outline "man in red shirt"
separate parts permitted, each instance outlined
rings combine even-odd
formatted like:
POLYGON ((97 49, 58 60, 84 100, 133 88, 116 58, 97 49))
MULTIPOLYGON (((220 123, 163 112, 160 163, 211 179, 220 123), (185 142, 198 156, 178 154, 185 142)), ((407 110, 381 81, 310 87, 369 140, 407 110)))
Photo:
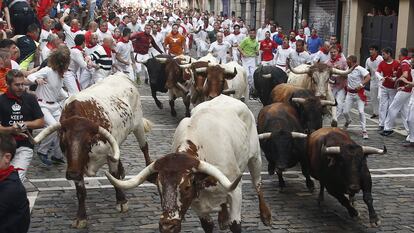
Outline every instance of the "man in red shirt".
POLYGON ((381 84, 380 83, 379 102, 379 126, 380 130, 384 130, 384 125, 385 119, 388 113, 388 109, 394 98, 397 92, 395 85, 396 78, 394 72, 398 71, 399 65, 398 61, 397 61, 392 58, 392 49, 388 47, 382 50, 382 56, 384 60, 381 61, 375 74, 381 84))
POLYGON ((413 81, 411 73, 411 60, 408 56, 408 49, 403 47, 400 51, 399 60, 400 58, 400 64, 396 72, 395 71, 397 79, 396 78, 397 93, 394 98, 388 110, 388 114, 385 120, 384 127, 384 131, 380 134, 384 136, 390 136, 393 132, 393 127, 398 113, 401 112, 401 116, 403 120, 403 124, 407 132, 409 131, 407 121, 408 109, 408 105, 411 94, 412 88, 411 86, 406 86, 406 82, 411 82, 413 81))
POLYGON ((277 43, 270 39, 270 33, 271 32, 267 31, 265 33, 265 39, 260 42, 260 47, 262 59, 261 64, 264 65, 274 65, 274 59, 273 51, 278 48, 276 47, 278 46, 277 43))

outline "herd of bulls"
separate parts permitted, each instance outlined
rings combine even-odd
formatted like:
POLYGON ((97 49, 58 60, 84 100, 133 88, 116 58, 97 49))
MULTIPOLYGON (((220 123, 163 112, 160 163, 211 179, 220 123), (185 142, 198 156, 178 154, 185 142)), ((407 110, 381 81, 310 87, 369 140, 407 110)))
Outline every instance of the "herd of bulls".
POLYGON ((242 190, 240 181, 244 171, 248 167, 259 202, 260 218, 265 225, 271 225, 271 212, 265 200, 261 185, 262 150, 268 162, 268 174, 278 174, 280 188, 284 188, 283 171, 300 163, 307 187, 311 192, 315 189, 311 177, 320 181, 319 202, 323 200, 324 188, 346 208, 352 218, 359 214, 353 206, 355 194, 362 190, 364 201, 368 207, 370 222, 375 227, 380 221, 373 207, 371 176, 367 164, 367 154, 386 154, 386 148, 382 149, 357 145, 347 133, 339 128, 322 128, 323 115, 332 114, 332 125, 336 127, 335 104, 327 80, 331 74, 346 75, 353 69, 342 71, 319 64, 291 68, 289 75, 277 67, 261 66, 254 73, 254 83, 263 106, 257 118, 257 125, 254 115, 243 101, 248 99, 247 75, 244 69, 236 63, 221 64, 211 54, 196 61, 186 56, 173 57, 160 55, 146 61, 152 95, 158 107, 163 108, 162 103, 157 99, 156 92, 168 92, 172 116, 177 116, 174 106, 175 99, 181 97, 186 107, 186 117, 180 123, 175 132, 170 153, 154 161, 150 159, 145 133, 150 132, 152 123, 143 117, 141 102, 137 86, 122 73, 117 73, 69 98, 65 103, 60 122, 45 129, 32 140, 37 143, 52 133, 58 133, 61 147, 67 159, 66 179, 75 181, 79 205, 74 227, 85 228, 87 221, 85 206, 86 192, 83 175, 92 176, 106 163, 110 170, 105 174, 116 189, 117 211, 124 212, 129 209, 123 189, 135 188, 147 180, 157 186, 161 201, 162 213, 159 223, 159 232, 172 233, 181 232, 181 222, 190 206, 197 215, 205 232, 213 232, 214 222, 209 214, 219 210, 218 219, 220 229, 230 228, 231 232, 241 232, 242 190), (124 180, 125 172, 120 159, 119 146, 132 131, 145 157, 146 166, 139 174, 128 180, 124 180), (191 102, 195 107, 190 111, 191 102))

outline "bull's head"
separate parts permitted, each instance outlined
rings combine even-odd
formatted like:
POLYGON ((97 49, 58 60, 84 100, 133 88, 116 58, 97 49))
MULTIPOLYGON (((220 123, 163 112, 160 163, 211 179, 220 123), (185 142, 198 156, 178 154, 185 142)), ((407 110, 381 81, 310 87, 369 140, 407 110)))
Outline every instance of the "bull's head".
POLYGON ((163 212, 160 218, 159 227, 160 232, 167 233, 173 233, 180 232, 181 228, 181 222, 184 218, 186 212, 191 204, 192 200, 197 197, 199 190, 210 185, 216 185, 216 182, 220 183, 226 191, 231 191, 236 188, 242 176, 239 176, 232 184, 223 173, 214 166, 204 161, 199 160, 193 156, 186 153, 173 153, 165 156, 157 160, 145 168, 137 175, 129 180, 124 181, 114 178, 110 173, 106 172, 106 175, 111 183, 115 186, 124 189, 132 188, 140 185, 152 175, 156 175, 156 182, 160 196, 163 212))
POLYGON ((309 65, 303 65, 294 68, 289 66, 289 60, 287 63, 289 67, 290 71, 296 74, 307 74, 311 80, 312 88, 315 92, 315 96, 316 96, 322 99, 326 99, 328 91, 328 86, 329 78, 333 75, 337 75, 344 76, 352 72, 355 67, 345 70, 341 70, 334 68, 330 67, 326 64, 318 62, 311 66, 309 65))
POLYGON ((336 173, 340 174, 340 177, 344 177, 344 183, 346 191, 350 194, 359 193, 361 180, 362 175, 366 174, 368 171, 366 156, 370 154, 385 154, 387 151, 385 145, 383 149, 379 149, 372 147, 366 146, 362 146, 355 144, 347 144, 347 145, 328 147, 322 146, 321 152, 326 155, 328 167, 332 169, 336 173))
POLYGON ((220 95, 221 94, 234 94, 234 90, 232 90, 228 89, 227 81, 225 80, 230 80, 234 78, 237 74, 237 70, 235 67, 233 71, 229 71, 223 68, 219 65, 210 65, 207 69, 207 78, 204 84, 204 89, 207 99, 212 99, 220 95))
MULTIPOLYGON (((184 80, 185 70, 186 68, 180 67, 182 66, 187 66, 190 64, 180 64, 185 62, 178 59, 174 59, 168 58, 165 62, 165 68, 167 79, 166 77, 166 82, 165 87, 168 89, 177 88, 186 93, 188 92, 187 88, 182 84, 180 83, 184 80)), ((191 58, 190 61, 191 63, 191 58)))
MULTIPOLYGON (((62 151, 65 155, 68 163, 66 177, 69 180, 82 180, 83 174, 89 170, 87 166, 89 159, 89 154, 91 151, 91 147, 100 140, 104 141, 108 141, 113 150, 114 154, 111 158, 112 162, 119 160, 120 153, 118 144, 113 136, 104 128, 85 118, 79 117, 72 117, 50 126, 43 130, 34 140, 37 143, 56 131, 58 131, 60 140, 60 144, 62 151)), ((95 174, 86 174, 90 176, 95 174)))
POLYGON ((276 168, 280 171, 283 171, 288 168, 291 158, 291 152, 294 148, 294 140, 307 139, 307 134, 296 132, 292 132, 288 131, 281 129, 283 130, 275 130, 272 132, 270 132, 259 134, 259 140, 264 141, 270 142, 270 151, 272 158, 276 164, 276 168))
POLYGON ((335 106, 336 104, 335 102, 326 100, 321 100, 317 97, 312 97, 308 98, 291 98, 290 102, 293 106, 297 106, 300 110, 301 114, 299 114, 301 124, 304 128, 304 133, 311 133, 316 130, 322 128, 323 118, 324 106, 335 106))

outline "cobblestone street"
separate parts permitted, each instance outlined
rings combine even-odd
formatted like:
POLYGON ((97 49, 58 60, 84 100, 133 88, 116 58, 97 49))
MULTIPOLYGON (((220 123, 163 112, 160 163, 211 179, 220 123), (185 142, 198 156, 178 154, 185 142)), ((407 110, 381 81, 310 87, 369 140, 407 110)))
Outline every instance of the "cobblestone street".
MULTIPOLYGON (((370 139, 362 140, 358 117, 353 111, 353 121, 349 129, 352 136, 358 143, 381 148, 385 144, 388 150, 387 155, 373 155, 368 158, 368 164, 373 178, 373 189, 374 207, 382 220, 379 228, 370 228, 367 207, 363 201, 361 192, 357 194, 357 208, 360 214, 359 219, 351 219, 343 206, 326 192, 324 201, 320 207, 317 203, 319 185, 317 181, 314 194, 309 193, 305 185, 305 180, 298 166, 285 173, 287 187, 280 193, 277 183, 277 177, 267 175, 267 161, 263 156, 262 176, 264 184, 264 195, 272 211, 273 223, 272 227, 265 227, 260 220, 258 202, 248 171, 243 176, 242 232, 414 232, 414 149, 408 149, 401 146, 405 138, 404 132, 399 131, 386 139, 378 134, 376 121, 367 118, 367 126, 370 139)), ((46 168, 41 166, 39 159, 35 154, 28 174, 29 182, 25 183, 32 206, 30 232, 158 232, 158 222, 161 211, 159 195, 155 186, 149 183, 145 183, 139 187, 126 191, 129 204, 129 212, 119 213, 115 208, 116 202, 114 189, 109 183, 103 173, 108 167, 101 168, 96 177, 85 178, 87 189, 86 208, 88 219, 87 229, 79 230, 71 228, 72 221, 76 218, 77 204, 75 185, 65 179, 65 165, 46 168)), ((144 116, 154 123, 153 130, 147 134, 151 158, 155 159, 169 152, 174 131, 185 112, 181 99, 176 100, 177 118, 172 117, 169 112, 168 97, 164 95, 160 98, 164 105, 164 109, 157 108, 150 94, 149 87, 143 83, 140 87, 144 116)), ((121 158, 128 177, 137 174, 144 166, 144 159, 133 134, 121 145, 121 158)), ((182 227, 182 232, 203 232, 199 220, 190 208, 182 227)), ((248 105, 256 117, 262 106, 258 101, 250 100, 248 105)), ((219 230, 216 214, 214 214, 215 232, 229 232, 219 230)), ((343 125, 342 118, 339 126, 343 125)))

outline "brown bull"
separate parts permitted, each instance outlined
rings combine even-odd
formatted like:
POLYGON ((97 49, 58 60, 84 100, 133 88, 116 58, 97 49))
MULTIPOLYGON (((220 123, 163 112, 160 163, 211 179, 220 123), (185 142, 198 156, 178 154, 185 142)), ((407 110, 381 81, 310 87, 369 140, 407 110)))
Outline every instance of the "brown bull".
POLYGON ((318 179, 320 183, 319 204, 324 198, 324 188, 326 187, 328 193, 335 197, 343 206, 347 208, 348 212, 351 217, 355 217, 359 215, 357 211, 354 207, 354 196, 362 189, 363 195, 363 199, 368 208, 371 226, 375 226, 379 225, 380 221, 373 207, 373 200, 371 192, 372 188, 372 182, 370 172, 367 165, 367 161, 366 157, 370 154, 385 154, 386 150, 385 145, 383 150, 367 146, 361 146, 355 143, 350 137, 347 132, 337 128, 322 128, 311 134, 308 139, 308 155, 310 166, 310 173, 313 178, 318 179), (344 194, 349 194, 350 199, 346 198, 344 194))

